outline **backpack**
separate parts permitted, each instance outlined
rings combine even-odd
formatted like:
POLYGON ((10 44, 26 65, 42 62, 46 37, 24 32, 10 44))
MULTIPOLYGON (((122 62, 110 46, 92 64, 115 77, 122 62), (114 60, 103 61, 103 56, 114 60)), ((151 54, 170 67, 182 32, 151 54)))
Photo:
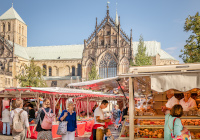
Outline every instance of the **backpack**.
POLYGON ((42 122, 40 118, 41 126, 41 128, 47 130, 52 129, 52 122, 54 121, 55 115, 54 113, 51 113, 51 109, 49 109, 49 112, 46 112, 44 108, 41 109, 44 111, 45 115, 43 120, 42 122))
POLYGON ((22 132, 24 129, 24 124, 22 119, 21 114, 23 111, 22 109, 18 114, 16 110, 14 110, 13 124, 13 131, 18 132, 22 132))

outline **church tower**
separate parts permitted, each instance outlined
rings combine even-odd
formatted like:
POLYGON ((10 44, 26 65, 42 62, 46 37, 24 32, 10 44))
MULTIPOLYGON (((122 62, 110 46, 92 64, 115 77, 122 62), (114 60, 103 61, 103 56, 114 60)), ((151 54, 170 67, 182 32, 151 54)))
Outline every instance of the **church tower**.
POLYGON ((9 40, 15 43, 21 46, 26 47, 27 47, 27 26, 25 22, 23 20, 15 10, 12 5, 12 7, 3 14, 0 17, 0 35, 5 37, 5 39, 9 40))

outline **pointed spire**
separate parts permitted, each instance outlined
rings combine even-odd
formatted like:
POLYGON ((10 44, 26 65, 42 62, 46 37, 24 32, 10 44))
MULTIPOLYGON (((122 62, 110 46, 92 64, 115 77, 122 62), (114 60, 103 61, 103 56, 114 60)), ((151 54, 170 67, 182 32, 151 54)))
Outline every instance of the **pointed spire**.
POLYGON ((117 2, 116 4, 116 14, 115 23, 118 27, 119 23, 118 20, 117 7, 117 2))
POLYGON ((107 16, 109 16, 109 5, 108 4, 110 3, 109 0, 107 2, 107 16))
POLYGON ((96 29, 97 27, 97 16, 96 18, 96 29))

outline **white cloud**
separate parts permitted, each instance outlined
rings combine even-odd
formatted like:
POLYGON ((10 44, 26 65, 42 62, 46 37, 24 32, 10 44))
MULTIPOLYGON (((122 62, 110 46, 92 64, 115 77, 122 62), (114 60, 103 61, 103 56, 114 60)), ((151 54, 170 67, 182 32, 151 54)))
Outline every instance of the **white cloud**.
POLYGON ((173 51, 179 48, 177 47, 171 47, 164 49, 168 51, 173 51))

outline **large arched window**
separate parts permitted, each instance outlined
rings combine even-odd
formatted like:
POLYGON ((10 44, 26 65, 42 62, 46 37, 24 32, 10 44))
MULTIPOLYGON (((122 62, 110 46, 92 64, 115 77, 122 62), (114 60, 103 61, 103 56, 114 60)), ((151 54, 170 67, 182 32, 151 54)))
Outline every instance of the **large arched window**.
POLYGON ((10 26, 11 28, 10 23, 11 22, 8 22, 8 31, 12 30, 11 29, 10 26))
POLYGON ((75 76, 75 68, 76 67, 72 66, 72 76, 75 76))
POLYGON ((100 78, 102 78, 115 77, 117 74, 117 64, 114 58, 110 53, 106 53, 101 59, 99 67, 99 74, 100 78))
POLYGON ((8 40, 10 40, 10 36, 8 34, 8 40))
POLYGON ((78 64, 77 75, 77 76, 81 76, 81 64, 78 64))
POLYGON ((47 70, 46 69, 46 65, 44 63, 43 68, 43 76, 46 76, 47 70))
POLYGON ((52 76, 52 67, 49 67, 49 76, 52 76))

